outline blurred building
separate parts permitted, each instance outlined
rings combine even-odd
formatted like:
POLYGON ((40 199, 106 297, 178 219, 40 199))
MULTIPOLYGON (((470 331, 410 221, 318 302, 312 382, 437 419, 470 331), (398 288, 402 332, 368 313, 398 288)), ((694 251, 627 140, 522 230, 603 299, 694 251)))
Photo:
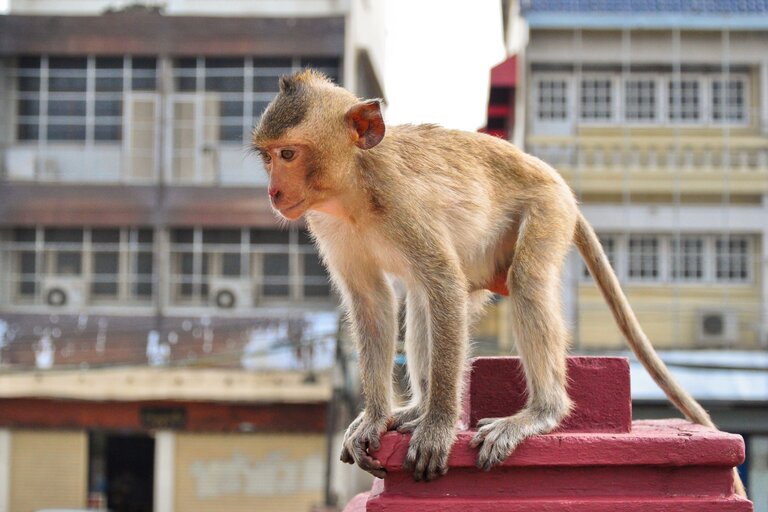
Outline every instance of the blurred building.
MULTIPOLYGON (((509 60, 494 69, 487 132, 505 137, 559 169, 576 193, 586 215, 599 234, 611 262, 645 331, 686 388, 703 401, 721 427, 744 434, 748 442, 749 485, 758 510, 768 510, 768 414, 768 359, 764 356, 768 343, 768 55, 768 2, 624 1, 583 2, 538 0, 505 2, 509 60)), ((626 349, 626 345, 580 257, 575 255, 569 260, 564 278, 564 306, 573 328, 573 345, 576 351, 592 353, 626 349)), ((634 410, 641 416, 673 416, 660 392, 637 364, 633 369, 634 410)), ((508 345, 510 334, 501 327, 500 342, 508 345)))
POLYGON ((326 406, 333 393, 329 372, 337 326, 336 302, 314 248, 302 226, 278 227, 266 198, 266 176, 258 159, 247 153, 249 135, 255 121, 277 91, 278 77, 311 65, 364 97, 385 97, 379 82, 383 56, 383 4, 367 0, 247 1, 173 0, 145 2, 10 0, 10 15, 0 17, 0 466, 0 512, 105 505, 114 511, 303 510, 326 500, 326 406))

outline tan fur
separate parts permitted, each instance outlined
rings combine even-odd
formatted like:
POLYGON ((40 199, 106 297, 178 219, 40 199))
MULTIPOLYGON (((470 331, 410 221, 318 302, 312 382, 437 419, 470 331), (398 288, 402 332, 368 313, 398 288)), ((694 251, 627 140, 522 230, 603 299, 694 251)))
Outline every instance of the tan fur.
POLYGON ((365 410, 346 431, 341 460, 356 463, 376 476, 384 476, 382 465, 370 455, 386 428, 413 433, 405 463, 418 479, 432 480, 445 472, 459 414, 462 377, 467 351, 469 318, 488 294, 484 291, 500 272, 505 272, 513 313, 514 336, 522 357, 529 393, 526 408, 512 417, 483 419, 471 444, 480 447, 477 466, 487 469, 502 462, 524 438, 550 431, 570 412, 571 404, 566 391, 565 361, 568 338, 559 303, 560 272, 574 238, 637 355, 660 385, 691 420, 712 426, 707 413, 676 384, 642 333, 592 231, 579 212, 573 194, 559 174, 542 161, 497 138, 481 134, 449 130, 432 125, 387 127, 369 122, 372 103, 361 104, 357 98, 313 72, 286 78, 281 93, 264 116, 274 119, 304 120, 283 130, 274 122, 266 129, 262 124, 254 131, 254 148, 273 159, 267 164, 271 185, 282 192, 272 206, 288 220, 304 215, 350 317, 359 351, 365 410), (413 396, 409 406, 393 411, 391 380, 396 331, 396 306, 387 275, 397 276, 407 287, 406 347, 413 396), (297 149, 290 161, 281 160, 281 148, 297 149), (279 103, 294 111, 269 113, 279 103), (281 132, 277 139, 264 135, 281 132))

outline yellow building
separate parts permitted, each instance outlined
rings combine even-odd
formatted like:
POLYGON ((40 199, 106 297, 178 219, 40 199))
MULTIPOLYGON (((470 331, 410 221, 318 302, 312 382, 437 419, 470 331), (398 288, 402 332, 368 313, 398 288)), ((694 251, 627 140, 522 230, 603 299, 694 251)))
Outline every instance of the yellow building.
MULTIPOLYGON (((768 12, 743 12, 727 1, 710 12, 694 12, 688 3, 650 6, 607 2, 601 7, 544 1, 522 3, 521 16, 513 18, 520 84, 515 101, 514 141, 559 169, 575 191, 585 213, 599 233, 611 261, 646 332, 657 347, 670 349, 735 348, 751 350, 765 348, 768 343, 768 285, 764 277, 768 260, 768 113, 768 12)), ((574 328, 574 345, 579 350, 623 349, 624 344, 599 293, 578 258, 572 258, 564 279, 564 304, 574 328)))

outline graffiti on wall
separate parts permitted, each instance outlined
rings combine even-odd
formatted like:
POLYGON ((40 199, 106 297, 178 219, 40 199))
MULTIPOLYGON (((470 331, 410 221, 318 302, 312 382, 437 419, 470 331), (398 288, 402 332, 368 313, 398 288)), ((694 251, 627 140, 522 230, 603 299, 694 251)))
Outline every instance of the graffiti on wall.
POLYGON ((321 454, 314 454, 299 458, 290 458, 283 452, 271 452, 261 458, 253 459, 242 453, 234 452, 231 457, 224 459, 215 459, 199 460, 192 463, 189 470, 195 480, 197 495, 200 499, 220 498, 226 496, 272 496, 291 495, 302 492, 321 492, 323 487, 324 464, 321 454))

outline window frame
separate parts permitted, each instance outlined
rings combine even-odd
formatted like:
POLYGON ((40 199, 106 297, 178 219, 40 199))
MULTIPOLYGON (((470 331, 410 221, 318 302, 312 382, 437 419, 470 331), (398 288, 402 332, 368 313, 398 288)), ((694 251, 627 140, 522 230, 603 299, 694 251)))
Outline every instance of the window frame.
POLYGON ((580 74, 577 78, 577 87, 576 98, 578 105, 578 120, 580 124, 589 125, 607 125, 614 124, 619 119, 620 113, 620 106, 622 103, 622 96, 619 85, 621 82, 618 76, 614 73, 594 73, 590 72, 580 74), (585 106, 583 101, 584 85, 584 81, 607 81, 609 86, 608 90, 610 95, 608 103, 609 105, 609 117, 605 118, 591 117, 585 117, 585 106))
POLYGON ((56 55, 40 55, 38 68, 35 73, 32 67, 22 67, 20 61, 24 56, 17 58, 14 67, 14 109, 13 144, 97 146, 102 145, 121 145, 126 137, 127 126, 126 103, 131 94, 148 93, 154 94, 158 93, 159 57, 120 55, 109 56, 79 55, 65 58, 76 58, 85 59, 85 68, 72 70, 51 68, 51 59, 60 58, 56 55), (81 91, 50 91, 52 76, 63 76, 85 79, 85 89, 81 91), (51 115, 49 110, 52 101, 84 103, 84 113, 73 115, 51 115), (62 138, 50 136, 51 126, 82 126, 83 137, 62 138), (100 90, 99 80, 118 78, 121 82, 120 91, 100 90), (112 102, 118 104, 120 113, 100 114, 98 110, 100 102, 112 102), (20 81, 24 76, 39 80, 37 90, 21 91, 20 81), (37 101, 36 115, 21 114, 21 101, 37 101), (152 90, 133 86, 136 78, 154 80, 155 86, 152 90), (116 130, 117 136, 101 138, 98 133, 98 128, 106 125, 116 130), (121 60, 121 67, 99 67, 99 61, 112 58, 121 60), (36 137, 22 137, 22 126, 36 127, 36 137), (141 59, 154 59, 155 68, 137 68, 141 59))
MULTIPOLYGON (((760 256, 754 253, 757 240, 754 234, 735 233, 711 234, 697 232, 673 233, 632 232, 624 233, 607 232, 598 234, 601 240, 614 239, 614 269, 619 280, 632 285, 706 285, 727 284, 731 286, 754 286, 755 273, 754 269, 755 258, 760 256), (656 262, 658 267, 658 275, 654 277, 643 277, 630 275, 632 259, 630 253, 630 239, 634 237, 655 239, 657 244, 656 262), (742 255, 746 274, 745 278, 735 278, 718 275, 718 263, 717 240, 738 239, 746 241, 745 251, 742 255), (675 240, 701 240, 701 277, 686 277, 676 273, 674 260, 676 256, 675 240)), ((582 265, 581 282, 592 281, 585 265, 582 265)))
POLYGON ((565 73, 556 73, 545 72, 536 74, 534 81, 534 89, 535 93, 533 98, 534 118, 537 123, 544 124, 568 124, 574 122, 573 105, 573 75, 565 73), (564 97, 565 101, 564 114, 563 118, 541 117, 541 85, 545 82, 562 82, 564 85, 564 97))
POLYGON ((59 229, 51 226, 37 226, 33 228, 18 228, 33 230, 34 239, 27 241, 14 241, 13 229, 2 249, 9 261, 9 303, 13 305, 44 305, 44 285, 47 279, 67 278, 73 280, 82 289, 84 306, 148 306, 153 304, 157 296, 157 270, 154 263, 157 239, 150 227, 82 227, 74 228, 82 234, 80 241, 50 241, 45 238, 45 231, 59 229), (118 253, 116 273, 96 273, 94 266, 96 254, 118 253), (78 253, 79 257, 79 272, 63 274, 57 270, 58 254, 78 253), (94 230, 113 229, 118 231, 118 240, 114 242, 95 242, 92 237, 94 230), (31 274, 21 273, 23 253, 33 254, 35 259, 35 271, 31 274), (117 291, 111 294, 100 294, 93 291, 96 282, 115 282, 117 291), (139 254, 152 255, 151 274, 140 273, 138 269, 139 254), (139 242, 139 232, 152 232, 152 242, 139 242), (139 285, 148 283, 151 287, 149 295, 137 292, 139 285), (23 282, 32 283, 33 293, 23 293, 21 289, 23 282), (110 276, 102 280, 99 276, 110 276))

